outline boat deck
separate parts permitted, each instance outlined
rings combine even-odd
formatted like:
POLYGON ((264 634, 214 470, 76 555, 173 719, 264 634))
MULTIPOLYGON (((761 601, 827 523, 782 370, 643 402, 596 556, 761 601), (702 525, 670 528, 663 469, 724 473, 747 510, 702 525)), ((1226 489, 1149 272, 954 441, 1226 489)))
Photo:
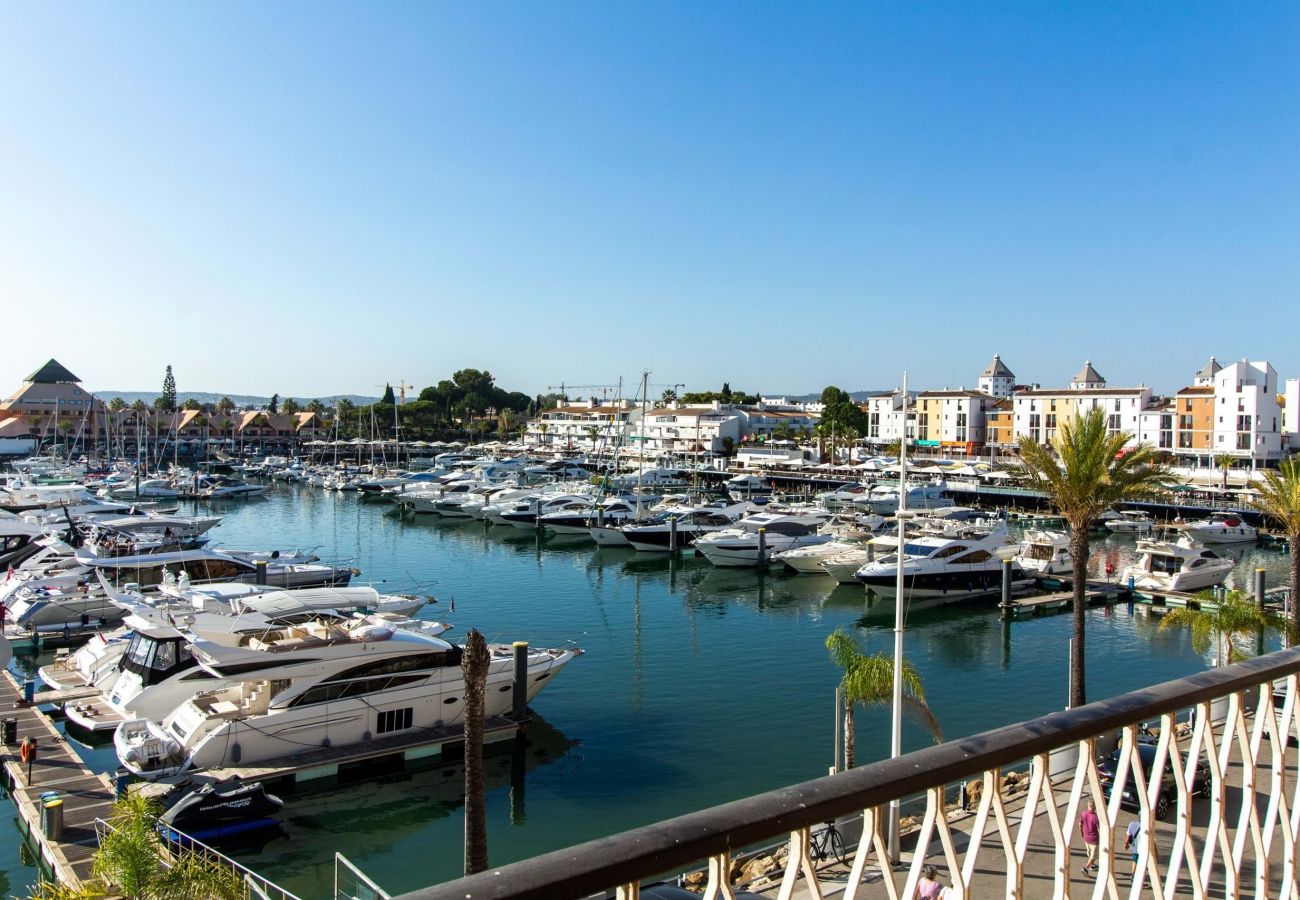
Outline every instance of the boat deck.
POLYGON ((69 747, 47 716, 33 706, 20 706, 21 689, 11 674, 6 670, 0 678, 0 717, 17 719, 18 742, 31 735, 38 741, 38 754, 31 768, 31 780, 20 759, 18 746, 0 746, 0 759, 5 785, 11 795, 18 813, 20 829, 32 842, 43 860, 61 884, 76 886, 90 878, 94 851, 98 845, 94 824, 96 818, 107 818, 115 797, 113 785, 108 776, 93 774, 69 747), (61 840, 53 841, 42 835, 40 794, 56 789, 63 798, 64 830, 61 840))

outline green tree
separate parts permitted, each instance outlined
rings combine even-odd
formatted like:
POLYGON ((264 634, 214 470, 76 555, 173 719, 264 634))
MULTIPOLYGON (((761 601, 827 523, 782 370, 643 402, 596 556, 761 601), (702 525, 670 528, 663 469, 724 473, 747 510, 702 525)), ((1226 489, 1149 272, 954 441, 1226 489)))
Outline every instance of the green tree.
POLYGON ((270 399, 266 408, 267 412, 273 415, 278 413, 279 409, 280 397, 279 393, 274 393, 270 399))
POLYGON ((673 388, 667 388, 662 392, 660 400, 661 404, 667 404, 676 401, 678 397, 677 391, 673 388))
POLYGON ((229 415, 234 411, 235 405, 232 399, 228 396, 224 396, 216 402, 216 412, 221 415, 229 415))
POLYGON ((1229 591, 1222 599, 1217 599, 1212 591, 1207 590, 1196 595, 1201 604, 1201 609, 1179 608, 1171 610, 1161 619, 1160 629, 1186 626, 1190 627, 1192 648, 1198 654, 1203 656, 1213 648, 1217 665, 1221 666, 1241 661, 1253 655, 1249 648, 1251 639, 1262 629, 1288 633, 1292 631, 1291 623, 1284 617, 1260 608, 1250 596, 1238 590, 1229 591))
POLYGON ((1073 417, 1064 421, 1049 446, 1022 435, 1018 442, 1020 461, 1014 472, 1044 492, 1069 525, 1073 572, 1073 639, 1070 663, 1070 704, 1075 707, 1086 704, 1085 675, 1085 613, 1090 531, 1101 514, 1120 503, 1157 498, 1173 482, 1168 469, 1155 461, 1155 450, 1147 443, 1126 451, 1133 436, 1125 432, 1108 433, 1105 414, 1100 407, 1095 407, 1082 417, 1073 417))
POLYGON ((887 443, 882 450, 884 456, 897 458, 902 455, 903 443, 902 438, 896 438, 887 443))
POLYGON ((295 414, 301 411, 301 405, 294 398, 286 398, 281 405, 281 412, 288 414, 295 414))
POLYGON ((137 414, 148 410, 148 406, 143 399, 138 398, 132 403, 130 408, 137 414))
POLYGON ((120 397, 114 397, 107 405, 108 411, 116 413, 128 408, 126 402, 120 397))
POLYGON ((728 382, 724 382, 721 390, 718 395, 719 401, 723 404, 731 404, 733 396, 732 391, 728 382))
POLYGON ((724 436, 721 440, 723 455, 728 458, 732 457, 735 449, 735 440, 729 436, 724 436))
POLYGON ((1289 584, 1292 631, 1300 633, 1300 458, 1293 457, 1282 462, 1276 471, 1266 469, 1263 479, 1255 485, 1257 498, 1253 504, 1260 511, 1277 521, 1288 540, 1289 584))
POLYGON ((169 363, 166 367, 163 383, 162 392, 155 402, 155 408, 164 412, 174 412, 177 408, 177 397, 176 384, 172 367, 169 363))
POLYGON ((594 425, 588 425, 584 429, 593 449, 596 447, 600 434, 600 429, 594 425))
POLYGON ((386 384, 380 403, 391 406, 396 405, 396 399, 394 391, 391 384, 386 384))
POLYGON ((189 398, 183 402, 181 409, 188 411, 199 411, 203 409, 202 403, 193 398, 189 398))
POLYGON ((1234 458, 1226 453, 1218 455, 1215 460, 1216 466, 1222 470, 1222 476, 1221 487, 1226 490, 1228 482, 1228 476, 1234 462, 1234 458))
POLYGON ((306 410, 316 414, 319 416, 324 416, 327 408, 323 402, 319 399, 312 399, 307 405, 306 410))
MULTIPOLYGON (((867 654, 856 638, 840 626, 826 638, 826 645, 832 661, 842 672, 840 686, 843 703, 844 733, 844 758, 847 769, 855 765, 855 710, 858 705, 891 707, 893 700, 893 658, 883 653, 867 654)), ((942 732, 937 719, 927 703, 921 678, 909 660, 902 660, 902 707, 904 713, 930 731, 936 743, 942 742, 942 732)))

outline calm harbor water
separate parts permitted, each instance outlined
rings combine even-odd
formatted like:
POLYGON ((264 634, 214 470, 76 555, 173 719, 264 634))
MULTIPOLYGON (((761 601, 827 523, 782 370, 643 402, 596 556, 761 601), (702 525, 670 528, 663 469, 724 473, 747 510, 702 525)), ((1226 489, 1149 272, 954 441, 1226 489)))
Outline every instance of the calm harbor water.
MULTIPOLYGON (((242 548, 314 548, 325 559, 350 561, 364 572, 355 584, 372 583, 382 591, 431 593, 440 599, 425 614, 455 623, 454 637, 475 626, 491 640, 525 639, 540 647, 575 642, 586 651, 533 704, 543 719, 529 728, 530 747, 516 760, 508 752, 490 759, 488 818, 491 861, 503 863, 823 774, 832 761, 833 691, 838 677, 825 652, 824 637, 839 625, 854 629, 869 650, 891 652, 892 630, 863 622, 865 592, 819 577, 720 570, 689 556, 676 562, 626 550, 597 550, 591 542, 431 517, 401 518, 385 505, 299 486, 276 485, 265 499, 225 505, 214 544, 242 548)), ((450 766, 411 773, 390 773, 329 790, 307 790, 287 799, 283 834, 235 855, 305 898, 330 894, 334 850, 341 851, 386 889, 395 893, 458 876, 462 866, 461 771, 450 766)), ((1065 701, 1068 614, 1014 622, 1007 627, 988 609, 947 609, 916 616, 909 623, 905 649, 920 671, 946 736, 957 737, 1059 709, 1065 701)), ((1099 698, 1194 672, 1204 666, 1183 633, 1160 632, 1143 611, 1089 610, 1089 696, 1099 698)), ((889 715, 883 708, 859 715, 858 756, 860 764, 888 753, 889 715)), ((20 893, 35 871, 21 862, 16 831, 0 844, 0 893, 20 893)), ((1236 571, 1244 588, 1255 565, 1266 566, 1271 584, 1285 577, 1286 557, 1252 549, 1228 551, 1244 559, 1236 571)), ((1108 559, 1120 569, 1133 554, 1131 538, 1100 539, 1094 564, 1100 573, 1108 559)), ((109 772, 117 765, 110 748, 82 749, 91 767, 109 772)), ((904 748, 923 747, 928 736, 909 727, 904 748)))

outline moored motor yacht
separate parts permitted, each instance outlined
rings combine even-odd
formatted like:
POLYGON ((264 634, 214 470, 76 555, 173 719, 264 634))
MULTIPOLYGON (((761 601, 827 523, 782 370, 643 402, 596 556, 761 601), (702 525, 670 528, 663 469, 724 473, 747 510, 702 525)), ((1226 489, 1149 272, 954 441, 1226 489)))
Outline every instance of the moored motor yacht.
POLYGON ((739 474, 727 480, 723 487, 732 499, 738 501, 748 500, 759 497, 769 497, 773 492, 773 488, 770 483, 758 476, 749 474, 739 474))
POLYGON ((749 516, 729 528, 713 531, 698 537, 694 544, 695 549, 715 566, 726 567, 760 567, 769 565, 775 553, 804 546, 827 543, 834 537, 820 530, 830 522, 830 514, 822 509, 794 511, 771 510, 749 516))
POLYGON ((1127 510, 1102 517, 1101 521, 1108 530, 1115 533, 1130 533, 1144 534, 1152 531, 1154 524, 1150 514, 1142 510, 1127 510))
MULTIPOLYGON (((965 529, 948 529, 952 534, 924 533, 906 538, 902 550, 902 564, 906 601, 909 608, 920 608, 999 591, 1001 585, 1003 561, 1016 551, 1003 522, 991 527, 976 527, 965 529)), ((895 551, 864 565, 857 573, 857 579, 879 597, 892 599, 896 594, 899 553, 895 539, 895 551)), ((1018 564, 1012 563, 1012 583, 1026 581, 1026 576, 1018 564)))
POLYGON ((1232 513, 1215 513, 1202 520, 1180 523, 1175 526, 1191 539, 1202 544, 1253 543, 1258 539, 1258 530, 1244 521, 1240 515, 1232 513))
MULTIPOLYGON (((439 638, 393 628, 365 619, 343 622, 322 617, 289 627, 266 628, 257 634, 243 634, 233 646, 198 638, 190 646, 200 669, 229 684, 191 696, 163 718, 121 723, 113 736, 119 759, 130 772, 149 779, 222 765, 254 765, 327 747, 341 747, 368 742, 376 737, 456 725, 463 720, 465 685, 461 667, 462 648, 439 638)), ((485 716, 502 715, 510 710, 513 681, 513 648, 493 644, 485 694, 485 716)), ((530 701, 575 655, 574 649, 528 649, 526 661, 527 697, 530 701)))
MULTIPOLYGON (((945 497, 946 484, 941 480, 920 484, 909 482, 906 487, 906 506, 910 511, 943 508, 951 505, 951 501, 945 497)), ((868 493, 853 500, 854 506, 881 515, 892 515, 897 512, 900 504, 900 489, 898 484, 877 484, 868 493)))
POLYGON ((1235 566, 1235 561, 1221 556, 1183 535, 1176 541, 1140 540, 1137 545, 1138 559, 1122 571, 1120 580, 1133 583, 1134 588, 1167 591, 1191 592, 1221 584, 1235 566))
POLYGON ((829 559, 860 547, 862 542, 838 537, 824 543, 793 548, 775 553, 772 558, 774 562, 782 564, 797 574, 828 574, 822 564, 829 559))
POLYGON ((1068 574, 1072 572, 1072 558, 1069 546, 1069 535, 1061 532, 1032 530, 1025 532, 1016 554, 1012 557, 1028 574, 1042 576, 1068 574))

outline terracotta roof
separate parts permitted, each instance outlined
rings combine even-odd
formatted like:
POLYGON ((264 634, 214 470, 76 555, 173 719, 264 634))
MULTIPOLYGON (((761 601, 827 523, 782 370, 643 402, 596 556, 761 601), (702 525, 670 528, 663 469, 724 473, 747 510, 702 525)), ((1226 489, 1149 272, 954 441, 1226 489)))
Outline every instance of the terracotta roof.
POLYGON ((1215 391, 1214 386, 1193 386, 1180 389, 1177 393, 1180 395, 1194 394, 1201 395, 1213 395, 1215 391))
POLYGON ((1058 389, 1042 389, 1021 391, 1015 396, 1052 396, 1065 398, 1083 396, 1107 396, 1140 394, 1145 388, 1107 388, 1073 389, 1068 388, 1058 389))
POLYGON ((26 382, 50 384, 55 383, 79 383, 81 380, 54 359, 50 359, 44 365, 24 379, 26 382))
POLYGON ((710 414, 727 415, 735 415, 729 410, 716 410, 710 406, 705 407, 680 407, 675 409, 667 407, 650 410, 646 415, 651 416, 683 415, 690 416, 702 416, 710 414))

